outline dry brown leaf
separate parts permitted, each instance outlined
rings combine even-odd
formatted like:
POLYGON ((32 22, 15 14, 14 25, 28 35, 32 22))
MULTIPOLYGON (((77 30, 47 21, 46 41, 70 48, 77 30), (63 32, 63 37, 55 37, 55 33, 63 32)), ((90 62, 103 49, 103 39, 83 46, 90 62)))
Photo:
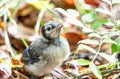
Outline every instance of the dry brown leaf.
POLYGON ((21 53, 17 55, 17 61, 16 59, 12 59, 11 62, 13 65, 18 65, 19 67, 23 67, 25 65, 21 62, 22 54, 21 53))
POLYGON ((38 10, 34 7, 28 4, 29 3, 23 3, 25 4, 21 6, 18 11, 16 15, 17 19, 25 25, 33 28, 36 23, 38 17, 39 11, 40 10, 38 10))
POLYGON ((4 40, 4 33, 2 28, 1 27, 0 25, 0 45, 4 44, 5 43, 4 40))
POLYGON ((101 2, 100 0, 84 0, 86 4, 88 4, 95 7, 98 7, 101 2))
POLYGON ((24 37, 24 38, 29 45, 31 41, 32 42, 34 39, 33 34, 34 36, 34 30, 32 28, 26 27, 21 24, 18 24, 18 26, 14 26, 10 24, 8 24, 8 32, 10 40, 11 43, 16 50, 22 52, 25 48, 25 46, 21 39, 21 36, 24 37))
POLYGON ((15 79, 30 79, 28 77, 21 73, 16 70, 13 70, 14 74, 18 77, 15 79))
POLYGON ((4 26, 4 22, 0 20, 0 28, 2 28, 3 30, 4 26))
POLYGON ((85 35, 80 34, 73 32, 69 32, 61 35, 64 37, 68 40, 68 41, 70 45, 71 50, 75 50, 77 48, 78 44, 77 45, 78 41, 82 40, 86 38, 85 35))
POLYGON ((72 7, 75 7, 74 2, 73 0, 63 0, 66 4, 72 7))
POLYGON ((61 0, 63 1, 59 0, 51 0, 51 3, 55 4, 56 7, 59 7, 65 9, 71 8, 75 8, 75 6, 73 0, 61 0), (59 3, 59 4, 58 5, 58 3, 59 3))

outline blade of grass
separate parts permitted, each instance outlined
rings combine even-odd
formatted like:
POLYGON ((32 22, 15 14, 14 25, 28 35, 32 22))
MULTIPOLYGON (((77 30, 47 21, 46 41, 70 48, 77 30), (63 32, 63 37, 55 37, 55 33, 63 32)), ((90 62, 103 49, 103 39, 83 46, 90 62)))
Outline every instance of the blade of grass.
POLYGON ((8 63, 8 62, 1 58, 0 57, 0 62, 1 62, 9 66, 10 67, 12 67, 12 65, 8 63))
POLYGON ((16 0, 18 1, 14 0, 13 2, 17 4, 15 5, 17 6, 13 7, 13 11, 14 9, 12 16, 14 17, 20 7, 23 2, 25 2, 25 0, 16 0))
POLYGON ((15 54, 12 49, 8 35, 7 30, 7 25, 6 27, 7 21, 7 14, 6 13, 8 12, 5 12, 4 15, 4 30, 5 38, 5 42, 8 48, 8 50, 9 50, 12 57, 15 58, 15 54))
POLYGON ((2 9, 0 9, 0 17, 4 16, 2 15, 4 14, 2 9))
POLYGON ((49 8, 46 6, 45 6, 47 10, 46 11, 50 14, 52 14, 50 15, 56 19, 56 21, 63 23, 63 20, 58 16, 49 8))
POLYGON ((5 59, 0 58, 0 62, 1 62, 7 65, 12 68, 21 68, 23 66, 19 65, 14 65, 10 64, 4 60, 5 59))
POLYGON ((0 7, 1 7, 9 0, 1 0, 0 3, 0 7))
POLYGON ((17 25, 16 21, 9 15, 11 14, 8 14, 8 16, 12 24, 13 23, 15 27, 16 29, 17 27, 17 31, 22 41, 26 48, 27 46, 28 48, 28 45, 25 39, 18 28, 17 25))
MULTIPOLYGON (((40 9, 40 5, 39 5, 36 3, 37 1, 34 3, 33 4, 30 0, 30 3, 29 1, 27 2, 39 9, 41 10, 39 13, 37 21, 34 29, 35 31, 35 35, 40 35, 38 34, 40 25, 42 20, 42 18, 44 15, 47 9, 48 8, 44 7, 46 5, 47 7, 48 5, 47 6, 46 3, 41 4, 42 8, 40 9)), ((47 0, 48 4, 49 4, 50 0, 47 0)))
POLYGON ((39 27, 43 16, 46 10, 45 6, 44 9, 43 7, 39 13, 38 19, 36 24, 35 27, 35 34, 38 35, 39 27))
POLYGON ((99 54, 101 47, 103 43, 102 40, 104 38, 101 37, 99 45, 97 49, 97 50, 96 54, 93 59, 92 62, 94 62, 94 61, 97 57, 99 54))
POLYGON ((76 8, 79 12, 79 13, 83 15, 84 14, 88 13, 88 9, 87 11, 82 4, 84 2, 81 0, 73 0, 76 8))
POLYGON ((39 14, 37 22, 35 26, 35 34, 38 35, 39 27, 43 16, 46 11, 50 14, 52 15, 50 16, 53 16, 57 21, 62 23, 63 22, 51 9, 46 6, 42 5, 43 6, 44 6, 43 10, 42 8, 39 14))
POLYGON ((90 62, 89 65, 89 67, 92 71, 98 78, 98 79, 102 79, 102 74, 98 67, 92 62, 90 62))

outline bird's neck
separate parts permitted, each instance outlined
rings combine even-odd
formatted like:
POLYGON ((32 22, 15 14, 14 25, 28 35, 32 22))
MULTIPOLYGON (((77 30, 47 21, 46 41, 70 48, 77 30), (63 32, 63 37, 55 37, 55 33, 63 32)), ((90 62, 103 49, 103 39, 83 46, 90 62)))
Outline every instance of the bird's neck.
POLYGON ((58 37, 54 39, 50 39, 42 38, 44 42, 49 43, 55 42, 55 41, 59 40, 59 37, 58 37))

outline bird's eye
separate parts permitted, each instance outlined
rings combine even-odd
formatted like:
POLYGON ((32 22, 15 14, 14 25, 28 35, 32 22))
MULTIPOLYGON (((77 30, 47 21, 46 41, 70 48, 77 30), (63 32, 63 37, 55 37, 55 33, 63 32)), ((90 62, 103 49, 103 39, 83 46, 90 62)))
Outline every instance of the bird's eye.
POLYGON ((52 29, 49 27, 48 26, 47 31, 50 31, 52 29))

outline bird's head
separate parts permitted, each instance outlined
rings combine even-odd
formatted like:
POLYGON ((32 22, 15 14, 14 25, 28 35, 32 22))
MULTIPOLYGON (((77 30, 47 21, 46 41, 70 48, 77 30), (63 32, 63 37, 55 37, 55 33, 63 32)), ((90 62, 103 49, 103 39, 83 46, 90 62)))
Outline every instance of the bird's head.
POLYGON ((41 30, 42 34, 44 40, 48 42, 54 40, 59 37, 62 26, 60 23, 53 21, 48 21, 50 22, 45 23, 42 28, 41 30))

